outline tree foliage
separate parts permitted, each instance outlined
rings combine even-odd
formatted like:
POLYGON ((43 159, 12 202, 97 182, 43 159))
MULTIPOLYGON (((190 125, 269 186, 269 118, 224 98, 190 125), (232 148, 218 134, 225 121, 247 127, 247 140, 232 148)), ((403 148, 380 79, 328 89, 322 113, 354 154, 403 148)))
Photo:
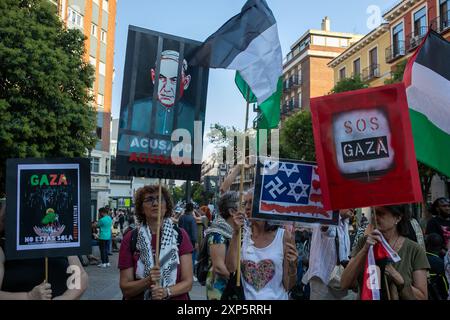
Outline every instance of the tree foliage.
POLYGON ((96 125, 95 111, 91 105, 92 99, 88 89, 92 86, 94 70, 89 64, 83 61, 85 36, 78 30, 65 29, 56 14, 52 4, 45 0, 1 0, 0 5, 0 85, 0 195, 4 192, 5 172, 5 162, 7 158, 44 157, 70 157, 83 156, 95 146, 96 140, 94 132, 96 125))
MULTIPOLYGON (((211 125, 210 131, 207 134, 208 139, 211 144, 215 147, 215 154, 213 155, 218 162, 223 163, 236 163, 237 159, 238 161, 242 155, 243 140, 242 139, 244 133, 236 128, 237 127, 224 126, 218 123, 211 125), (226 159, 226 152, 232 152, 233 159, 226 159), (242 143, 242 146, 239 144, 242 143)), ((246 148, 248 154, 248 140, 247 138, 246 148)))
POLYGON ((364 82, 363 82, 360 76, 358 75, 348 78, 343 79, 336 83, 334 87, 332 88, 331 93, 338 93, 355 90, 367 88, 369 86, 364 82))
POLYGON ((192 186, 192 200, 198 204, 199 205, 203 205, 207 204, 211 201, 214 196, 214 194, 206 191, 203 185, 197 182, 194 182, 192 186))
POLYGON ((294 159, 298 159, 306 161, 315 161, 315 150, 313 134, 311 113, 306 111, 300 111, 289 117, 284 123, 280 131, 280 154, 281 158, 294 159))
POLYGON ((391 78, 386 80, 385 83, 386 84, 392 84, 397 83, 403 81, 404 70, 405 70, 407 63, 408 60, 406 59, 397 64, 392 74, 391 78))
POLYGON ((186 186, 185 183, 181 186, 174 186, 172 190, 172 195, 174 204, 185 199, 185 190, 186 186))

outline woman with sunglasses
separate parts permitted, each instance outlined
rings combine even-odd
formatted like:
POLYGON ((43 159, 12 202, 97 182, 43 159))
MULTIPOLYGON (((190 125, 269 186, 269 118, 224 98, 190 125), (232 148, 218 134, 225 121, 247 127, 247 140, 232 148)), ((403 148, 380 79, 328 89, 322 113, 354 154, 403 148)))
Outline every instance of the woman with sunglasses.
POLYGON ((192 287, 193 277, 192 254, 193 248, 188 235, 185 230, 176 226, 171 220, 173 205, 170 195, 166 188, 162 187, 161 203, 159 203, 159 185, 150 185, 139 189, 135 194, 136 217, 140 223, 139 227, 127 233, 123 238, 119 254, 120 286, 125 299, 163 300, 161 299, 189 300, 188 294, 192 287), (158 226, 158 214, 159 204, 161 208, 159 250, 159 261, 155 261, 156 237, 158 226))

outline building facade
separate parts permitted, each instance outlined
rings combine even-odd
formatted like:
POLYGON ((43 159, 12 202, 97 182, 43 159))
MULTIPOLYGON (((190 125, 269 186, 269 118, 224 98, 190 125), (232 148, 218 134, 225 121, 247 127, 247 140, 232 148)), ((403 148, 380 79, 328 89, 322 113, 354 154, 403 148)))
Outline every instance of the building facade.
POLYGON ((391 66, 393 70, 397 64, 411 56, 415 50, 420 44, 427 33, 430 27, 441 34, 445 38, 450 40, 450 0, 403 0, 398 2, 395 6, 384 14, 383 17, 389 25, 390 43, 386 49, 386 60, 391 66))
POLYGON ((358 76, 371 87, 383 85, 385 80, 391 78, 391 65, 386 62, 386 49, 390 44, 389 24, 385 23, 376 28, 337 57, 330 62, 328 66, 333 69, 335 84, 341 80, 347 78, 358 76))
POLYGON ((110 184, 110 170, 111 166, 110 149, 110 135, 112 92, 112 88, 114 73, 114 49, 117 0, 48 0, 56 6, 58 15, 67 27, 80 30, 87 38, 85 42, 85 61, 91 63, 95 70, 95 80, 91 92, 97 112, 97 120, 96 133, 99 140, 89 155, 91 159, 91 214, 94 218, 99 207, 108 205, 110 184))
MULTIPOLYGON (((371 87, 384 85, 386 80, 391 78, 392 72, 396 70, 397 66, 409 59, 421 43, 430 28, 439 33, 446 39, 450 41, 450 0, 401 0, 383 15, 385 23, 376 28, 329 63, 329 67, 333 69, 335 83, 344 78, 348 78, 360 72, 362 79, 371 87)), ((431 191, 427 198, 430 202, 441 196, 449 196, 449 179, 445 180, 436 175, 432 180, 431 191)))
POLYGON ((291 50, 287 55, 283 62, 283 94, 281 108, 281 116, 282 120, 294 112, 303 109, 309 110, 310 107, 309 102, 311 98, 328 94, 334 85, 333 70, 328 67, 328 63, 355 42, 359 40, 362 36, 349 33, 334 32, 330 31, 330 21, 328 17, 325 17, 322 22, 322 26, 321 30, 308 30, 291 46, 291 50))

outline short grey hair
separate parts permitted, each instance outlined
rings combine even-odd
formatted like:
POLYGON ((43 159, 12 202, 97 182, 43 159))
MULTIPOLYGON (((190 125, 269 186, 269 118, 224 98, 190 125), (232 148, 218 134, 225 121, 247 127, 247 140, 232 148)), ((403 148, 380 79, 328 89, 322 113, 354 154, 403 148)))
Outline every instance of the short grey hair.
POLYGON ((237 207, 239 200, 239 193, 234 191, 228 191, 221 196, 219 201, 218 203, 218 207, 220 215, 225 219, 228 219, 229 215, 228 209, 233 208, 237 208, 237 207))

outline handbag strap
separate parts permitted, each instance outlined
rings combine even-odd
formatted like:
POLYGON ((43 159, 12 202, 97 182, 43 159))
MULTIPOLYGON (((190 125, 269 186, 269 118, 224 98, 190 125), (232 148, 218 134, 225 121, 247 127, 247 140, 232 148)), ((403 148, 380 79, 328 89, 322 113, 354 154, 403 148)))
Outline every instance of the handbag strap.
POLYGON ((335 238, 336 254, 336 265, 341 265, 341 263, 339 253, 340 248, 339 241, 338 231, 338 227, 336 225, 336 234, 335 238))

